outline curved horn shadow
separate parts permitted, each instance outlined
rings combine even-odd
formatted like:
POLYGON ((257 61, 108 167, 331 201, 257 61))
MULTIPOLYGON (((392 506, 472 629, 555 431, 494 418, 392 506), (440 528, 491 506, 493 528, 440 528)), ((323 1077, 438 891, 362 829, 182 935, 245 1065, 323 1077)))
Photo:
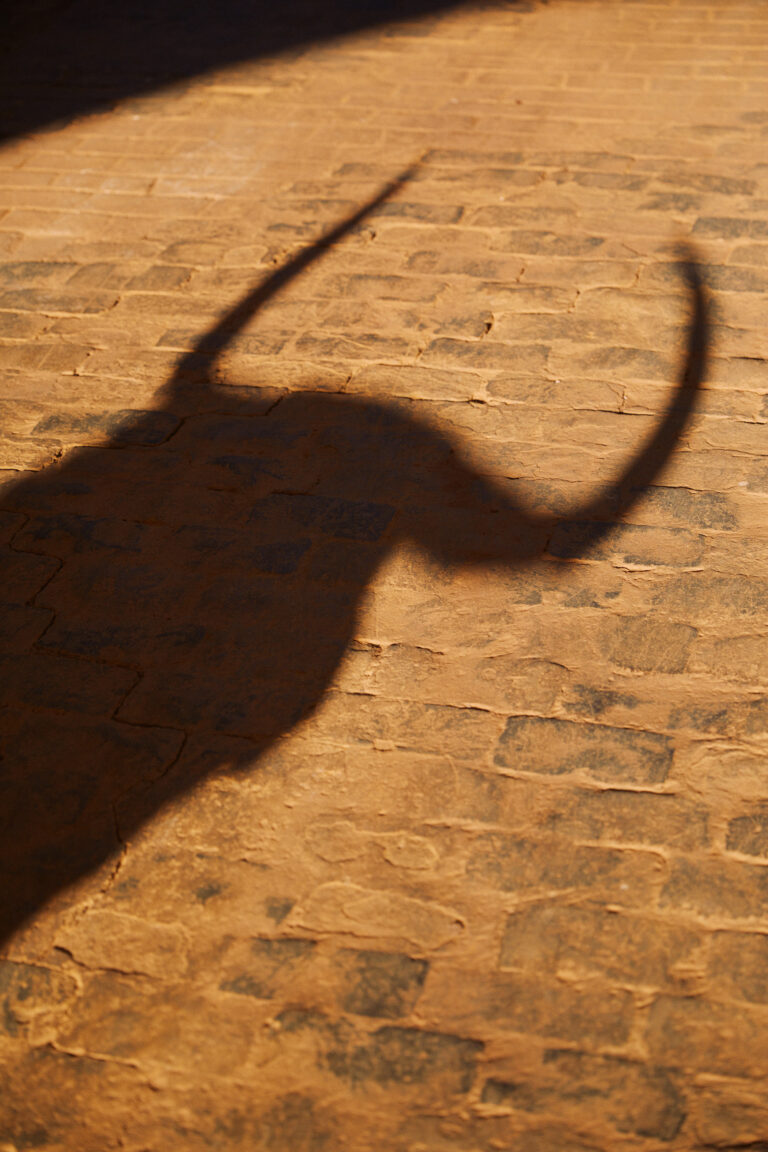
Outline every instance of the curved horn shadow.
POLYGON ((709 337, 709 304, 693 249, 683 245, 681 252, 683 258, 682 272, 692 297, 692 314, 688 332, 687 346, 679 383, 668 411, 659 425, 640 446, 621 477, 591 502, 569 514, 567 521, 579 521, 585 526, 579 538, 580 551, 589 549, 597 544, 613 526, 609 521, 626 515, 641 498, 644 491, 660 476, 695 409, 706 374, 709 337))
POLYGON ((413 177, 419 166, 415 163, 405 170, 355 212, 312 244, 300 250, 249 292, 197 341, 192 351, 182 358, 170 379, 160 392, 161 396, 181 397, 188 374, 199 372, 201 365, 210 370, 229 344, 254 318, 263 307, 292 281, 302 274, 323 255, 334 247, 377 208, 395 195, 413 177))

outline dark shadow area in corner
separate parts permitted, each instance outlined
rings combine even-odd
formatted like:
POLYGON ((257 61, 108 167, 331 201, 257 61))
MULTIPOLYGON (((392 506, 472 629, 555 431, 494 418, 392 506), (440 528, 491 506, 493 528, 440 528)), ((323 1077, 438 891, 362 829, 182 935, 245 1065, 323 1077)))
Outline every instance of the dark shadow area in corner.
MULTIPOLYGON (((361 598, 386 554, 401 540, 410 539, 448 565, 506 564, 511 569, 535 562, 557 524, 527 514, 506 485, 498 485, 461 465, 450 439, 400 408, 344 395, 307 391, 280 395, 216 382, 216 360, 265 302, 335 244, 407 179, 407 173, 325 237, 255 288, 184 357, 160 395, 158 408, 123 419, 107 444, 73 450, 59 464, 16 480, 0 491, 3 578, 0 596, 0 813, 0 939, 4 939, 56 893, 121 852, 121 845, 163 805, 224 764, 247 767, 319 704, 355 631, 361 598)), ((705 369, 706 302, 691 258, 683 265, 694 303, 686 364, 670 410, 614 487, 577 512, 579 552, 596 542, 660 472, 689 417, 705 369)))
MULTIPOLYGON (((17 0, 17 9, 6 19, 0 51, 0 140, 23 134, 110 106, 123 99, 191 78, 201 73, 288 51, 301 52, 309 45, 391 22, 405 23, 458 6, 462 0, 285 0, 281 4, 260 0, 17 0)), ((522 12, 534 6, 527 0, 463 0, 469 7, 480 8, 499 5, 522 12)))

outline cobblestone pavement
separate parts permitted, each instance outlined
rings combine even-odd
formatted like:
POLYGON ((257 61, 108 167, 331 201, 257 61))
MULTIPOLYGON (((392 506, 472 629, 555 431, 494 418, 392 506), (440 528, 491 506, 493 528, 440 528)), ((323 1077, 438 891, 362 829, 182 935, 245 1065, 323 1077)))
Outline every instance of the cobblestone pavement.
POLYGON ((768 442, 765 363, 768 272, 768 10, 762 0, 557 0, 459 9, 215 71, 5 145, 0 153, 2 404, 3 678, 5 957, 0 963, 0 1148, 5 1152, 253 1152, 592 1152, 768 1148, 768 655, 768 442), (570 515, 606 488, 660 423, 683 365, 691 309, 677 253, 681 238, 694 244, 711 299, 711 349, 702 403, 662 471, 605 535, 571 522, 540 541, 526 534, 526 516, 570 515))

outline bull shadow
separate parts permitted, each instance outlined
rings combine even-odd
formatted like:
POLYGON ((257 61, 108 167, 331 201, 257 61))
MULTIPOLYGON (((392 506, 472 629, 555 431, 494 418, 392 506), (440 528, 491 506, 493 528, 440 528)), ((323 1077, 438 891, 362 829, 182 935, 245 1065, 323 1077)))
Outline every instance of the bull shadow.
MULTIPOLYGON (((253 288, 180 362, 153 410, 120 420, 107 444, 73 450, 56 465, 17 480, 0 491, 0 530, 5 540, 0 671, 0 894, 0 938, 6 939, 56 894, 121 853, 122 846, 153 813, 222 765, 246 768, 317 707, 355 633, 361 599, 382 561, 398 542, 409 539, 447 565, 534 564, 558 522, 527 513, 511 491, 466 467, 448 436, 391 405, 321 391, 279 394, 217 382, 217 362, 228 345, 265 303, 402 186, 407 172, 329 234, 253 288)), ((663 467, 689 417, 704 373, 707 324, 704 294, 691 257, 681 263, 694 301, 686 359, 669 411, 611 488, 577 511, 566 527, 586 552, 634 502, 663 467)))

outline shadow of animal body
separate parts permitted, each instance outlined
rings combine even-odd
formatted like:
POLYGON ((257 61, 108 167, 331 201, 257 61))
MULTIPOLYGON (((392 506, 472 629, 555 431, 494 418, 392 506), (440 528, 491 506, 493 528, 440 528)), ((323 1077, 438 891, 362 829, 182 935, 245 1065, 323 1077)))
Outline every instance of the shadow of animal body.
MULTIPOLYGON (((400 409, 342 395, 307 392, 276 396, 212 383, 212 368, 222 351, 262 304, 399 187, 401 179, 312 248, 304 251, 249 294, 183 360, 162 395, 162 407, 121 420, 107 446, 73 450, 56 466, 12 483, 0 493, 0 528, 5 536, 2 623, 0 842, 1 938, 6 938, 52 896, 121 852, 121 844, 162 805, 223 764, 248 765, 317 706, 354 634, 361 598, 382 560, 398 541, 409 538, 447 564, 530 564, 540 553, 556 522, 526 514, 508 490, 462 465, 448 438, 400 409)), ((692 263, 686 267, 695 303, 685 373, 668 414, 628 467, 619 485, 578 513, 584 550, 610 528, 610 516, 628 507, 665 462, 691 410, 704 367, 705 315, 701 288, 692 263)))

